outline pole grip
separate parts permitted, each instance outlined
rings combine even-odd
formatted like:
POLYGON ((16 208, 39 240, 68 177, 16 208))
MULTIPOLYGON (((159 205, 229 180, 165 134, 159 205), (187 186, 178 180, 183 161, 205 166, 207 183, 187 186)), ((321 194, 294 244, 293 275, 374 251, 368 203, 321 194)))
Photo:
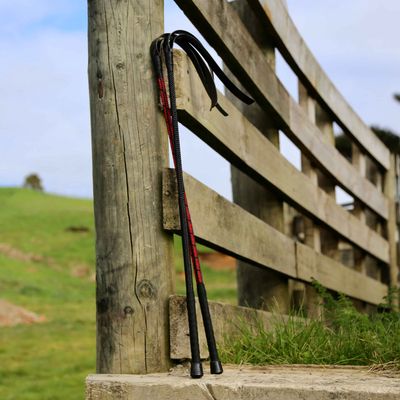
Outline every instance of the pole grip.
POLYGON ((221 374, 223 371, 222 365, 219 359, 214 333, 212 322, 210 314, 205 286, 203 282, 199 282, 197 285, 197 290, 203 321, 207 342, 209 351, 210 361, 210 368, 211 374, 221 374))

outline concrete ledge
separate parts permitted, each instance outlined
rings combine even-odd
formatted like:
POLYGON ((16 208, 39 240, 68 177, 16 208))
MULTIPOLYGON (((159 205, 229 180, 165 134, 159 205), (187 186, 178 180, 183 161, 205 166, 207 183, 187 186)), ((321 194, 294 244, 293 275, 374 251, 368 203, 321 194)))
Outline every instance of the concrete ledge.
POLYGON ((341 368, 295 367, 276 367, 250 368, 228 367, 222 376, 213 376, 206 374, 201 380, 193 380, 188 377, 187 371, 183 367, 174 369, 169 373, 142 375, 90 375, 87 379, 87 400, 228 400, 334 400, 400 400, 400 376, 388 373, 372 373, 366 368, 341 368))

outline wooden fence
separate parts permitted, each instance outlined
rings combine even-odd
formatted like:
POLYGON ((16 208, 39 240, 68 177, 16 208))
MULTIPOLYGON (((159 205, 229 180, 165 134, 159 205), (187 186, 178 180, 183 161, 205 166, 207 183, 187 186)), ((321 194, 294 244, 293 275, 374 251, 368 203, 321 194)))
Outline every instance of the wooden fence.
MULTIPOLYGON (((219 94, 220 103, 230 116, 226 118, 209 108, 209 101, 192 65, 183 53, 175 53, 179 121, 231 163, 234 203, 228 201, 189 175, 184 177, 196 235, 203 243, 238 258, 239 304, 267 309, 274 300, 285 313, 293 303, 305 304, 310 314, 319 312, 311 282, 314 278, 330 290, 342 292, 351 297, 361 310, 378 305, 387 293, 389 285, 397 286, 396 171, 394 157, 350 107, 325 74, 297 31, 282 0, 176 0, 177 4, 221 57, 226 68, 256 101, 254 106, 243 106, 228 95, 219 94), (275 73, 275 54, 278 49, 298 78, 298 101, 291 97, 275 73), (301 150, 301 170, 297 169, 282 156, 279 147, 279 131, 288 136, 301 150), (335 145, 334 122, 350 142, 351 151, 344 153, 335 145), (355 202, 344 207, 336 202, 335 191, 337 185, 351 195, 355 202)), ((179 232, 174 172, 167 168, 167 136, 157 104, 148 51, 151 41, 163 31, 162 4, 157 0, 145 7, 134 1, 89 1, 89 78, 90 82, 97 247, 97 302, 98 372, 117 373, 141 373, 167 369, 169 364, 167 305, 173 286, 172 232, 179 232)))

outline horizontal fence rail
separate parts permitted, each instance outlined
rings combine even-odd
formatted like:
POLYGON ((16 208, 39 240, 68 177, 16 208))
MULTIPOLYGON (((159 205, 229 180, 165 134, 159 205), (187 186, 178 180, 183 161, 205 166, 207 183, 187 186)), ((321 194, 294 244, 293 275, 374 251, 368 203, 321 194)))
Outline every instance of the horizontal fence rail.
MULTIPOLYGON (((294 278, 309 282, 315 279, 328 288, 368 302, 372 304, 379 304, 387 293, 387 286, 356 271, 353 271, 328 257, 317 253, 307 246, 297 243, 240 207, 230 202, 186 173, 185 178, 185 185, 193 223, 196 228, 196 236, 202 243, 260 267, 269 268, 294 278)), ((180 229, 177 204, 177 191, 175 174, 173 170, 164 170, 163 181, 163 223, 164 229, 178 233, 180 229)))

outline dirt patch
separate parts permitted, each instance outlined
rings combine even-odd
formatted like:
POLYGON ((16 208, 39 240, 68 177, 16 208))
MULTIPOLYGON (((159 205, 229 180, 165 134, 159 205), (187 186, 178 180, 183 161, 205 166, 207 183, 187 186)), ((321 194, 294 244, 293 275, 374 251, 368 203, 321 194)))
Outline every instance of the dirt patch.
MULTIPOLYGON (((32 262, 41 263, 57 271, 63 270, 63 268, 54 261, 54 259, 36 254, 22 251, 8 244, 4 243, 0 243, 0 254, 2 254, 9 258, 20 261, 27 262, 32 262)), ((92 268, 86 264, 74 264, 71 266, 69 266, 70 273, 73 277, 77 277, 83 279, 88 279, 94 282, 95 280, 95 275, 92 268)), ((35 267, 30 267, 29 271, 33 273, 37 271, 35 267)))
POLYGON ((230 256, 217 252, 208 253, 204 252, 199 252, 199 257, 201 262, 206 264, 210 267, 214 269, 221 270, 236 270, 236 259, 230 256))
POLYGON ((70 226, 66 228, 65 231, 75 233, 86 233, 90 232, 90 229, 88 227, 84 226, 70 226))
MULTIPOLYGON (((236 268, 236 259, 230 256, 217 252, 211 252, 213 253, 205 252, 200 252, 198 253, 201 264, 205 264, 212 269, 217 270, 234 271, 236 268)), ((185 276, 184 271, 178 272, 178 277, 181 281, 185 281, 185 276)))
POLYGON ((93 272, 93 268, 86 264, 76 264, 71 267, 71 272, 72 276, 84 279, 88 279, 92 282, 95 282, 95 273, 93 272))
POLYGON ((42 262, 46 261, 43 256, 31 253, 24 252, 11 246, 11 245, 4 243, 0 243, 0 253, 10 258, 20 261, 31 262, 31 261, 36 262, 42 262))
POLYGON ((0 300, 0 327, 9 327, 21 324, 29 324, 45 322, 46 320, 45 316, 39 315, 1 299, 0 300))

